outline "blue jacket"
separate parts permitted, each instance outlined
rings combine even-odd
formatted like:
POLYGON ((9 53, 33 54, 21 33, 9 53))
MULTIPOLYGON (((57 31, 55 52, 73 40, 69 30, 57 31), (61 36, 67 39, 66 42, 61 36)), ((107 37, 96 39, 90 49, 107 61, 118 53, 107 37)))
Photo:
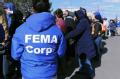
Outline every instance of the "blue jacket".
POLYGON ((114 23, 110 22, 109 25, 109 29, 115 31, 117 26, 116 23, 114 23))
POLYGON ((75 50, 78 55, 81 55, 82 53, 86 54, 89 59, 93 58, 95 55, 96 54, 93 41, 91 36, 90 25, 90 24, 86 18, 83 12, 79 10, 76 12, 76 15, 79 20, 77 25, 75 29, 66 35, 67 40, 68 39, 72 38, 75 39, 76 37, 77 41, 76 39, 77 43, 76 44, 75 50))
POLYGON ((117 27, 120 27, 120 21, 117 22, 117 27))
POLYGON ((17 29, 12 39, 12 56, 15 60, 19 60, 20 58, 21 64, 21 68, 22 76, 26 79, 50 79, 47 77, 51 77, 56 75, 57 71, 57 58, 63 56, 66 48, 66 42, 62 33, 60 29, 55 24, 55 17, 49 13, 47 12, 44 12, 40 13, 36 13, 32 15, 27 19, 25 23, 24 23, 18 28, 17 29))

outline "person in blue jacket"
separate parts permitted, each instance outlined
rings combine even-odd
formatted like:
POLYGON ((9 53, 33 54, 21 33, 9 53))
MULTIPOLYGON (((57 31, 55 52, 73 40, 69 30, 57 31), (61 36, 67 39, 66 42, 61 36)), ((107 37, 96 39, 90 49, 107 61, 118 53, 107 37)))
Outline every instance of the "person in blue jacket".
POLYGON ((75 52, 79 59, 80 70, 81 68, 82 70, 83 64, 83 63, 84 63, 88 64, 90 66, 90 70, 93 71, 93 68, 91 63, 91 59, 94 57, 95 57, 96 54, 94 45, 91 35, 90 26, 90 22, 87 17, 85 10, 81 9, 77 11, 76 10, 75 14, 77 18, 77 25, 75 29, 66 35, 66 39, 71 39, 69 38, 76 39, 76 41, 75 52), (82 64, 82 60, 83 62, 82 64))
POLYGON ((52 15, 49 11, 50 8, 47 7, 50 6, 49 0, 48 1, 48 2, 41 1, 37 0, 37 2, 33 4, 33 8, 35 13, 33 14, 29 17, 28 18, 25 23, 24 23, 19 27, 17 29, 14 35, 13 34, 12 43, 12 47, 11 54, 12 58, 16 60, 20 60, 21 64, 21 71, 23 79, 57 79, 57 61, 58 57, 62 57, 64 55, 66 47, 66 42, 62 32, 55 23, 55 16, 52 15), (49 2, 49 6, 48 4, 49 2))
POLYGON ((11 2, 8 1, 10 0, 4 0, 5 3, 4 3, 6 14, 7 19, 8 23, 8 27, 12 26, 11 25, 12 20, 12 16, 15 11, 15 5, 11 2))

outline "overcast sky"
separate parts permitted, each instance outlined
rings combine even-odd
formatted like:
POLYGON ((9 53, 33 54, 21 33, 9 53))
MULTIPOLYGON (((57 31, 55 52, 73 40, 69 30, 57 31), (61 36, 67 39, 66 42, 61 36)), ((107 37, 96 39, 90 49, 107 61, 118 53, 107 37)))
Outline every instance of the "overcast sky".
POLYGON ((101 13, 103 17, 114 18, 117 16, 120 17, 120 0, 51 0, 52 4, 52 7, 54 10, 58 8, 71 8, 69 7, 76 8, 83 7, 87 9, 87 11, 97 11, 99 8, 99 10, 101 13))

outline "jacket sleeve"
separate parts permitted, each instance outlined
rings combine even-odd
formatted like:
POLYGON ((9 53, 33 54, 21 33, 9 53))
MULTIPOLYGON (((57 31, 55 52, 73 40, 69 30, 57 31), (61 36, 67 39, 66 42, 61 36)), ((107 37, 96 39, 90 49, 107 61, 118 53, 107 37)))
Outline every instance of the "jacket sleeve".
POLYGON ((62 37, 60 39, 60 44, 58 48, 58 52, 57 52, 59 57, 63 57, 65 53, 66 49, 66 41, 64 36, 62 34, 62 37))
POLYGON ((11 51, 11 55, 14 60, 19 60, 21 57, 24 50, 23 44, 21 43, 23 43, 21 39, 20 40, 20 35, 19 34, 15 34, 12 39, 12 44, 11 48, 12 46, 11 51))
POLYGON ((78 24, 74 30, 69 33, 65 36, 67 40, 68 39, 76 37, 82 33, 85 29, 85 25, 81 22, 79 23, 78 24))

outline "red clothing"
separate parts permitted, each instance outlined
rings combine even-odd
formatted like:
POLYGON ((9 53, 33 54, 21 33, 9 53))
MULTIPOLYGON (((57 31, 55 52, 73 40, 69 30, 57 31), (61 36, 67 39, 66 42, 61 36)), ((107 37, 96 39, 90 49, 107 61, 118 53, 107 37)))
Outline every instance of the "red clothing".
POLYGON ((61 30, 65 33, 66 30, 65 25, 65 21, 61 18, 57 18, 56 23, 61 30))
POLYGON ((102 32, 106 32, 107 30, 107 24, 104 20, 102 26, 102 32))

